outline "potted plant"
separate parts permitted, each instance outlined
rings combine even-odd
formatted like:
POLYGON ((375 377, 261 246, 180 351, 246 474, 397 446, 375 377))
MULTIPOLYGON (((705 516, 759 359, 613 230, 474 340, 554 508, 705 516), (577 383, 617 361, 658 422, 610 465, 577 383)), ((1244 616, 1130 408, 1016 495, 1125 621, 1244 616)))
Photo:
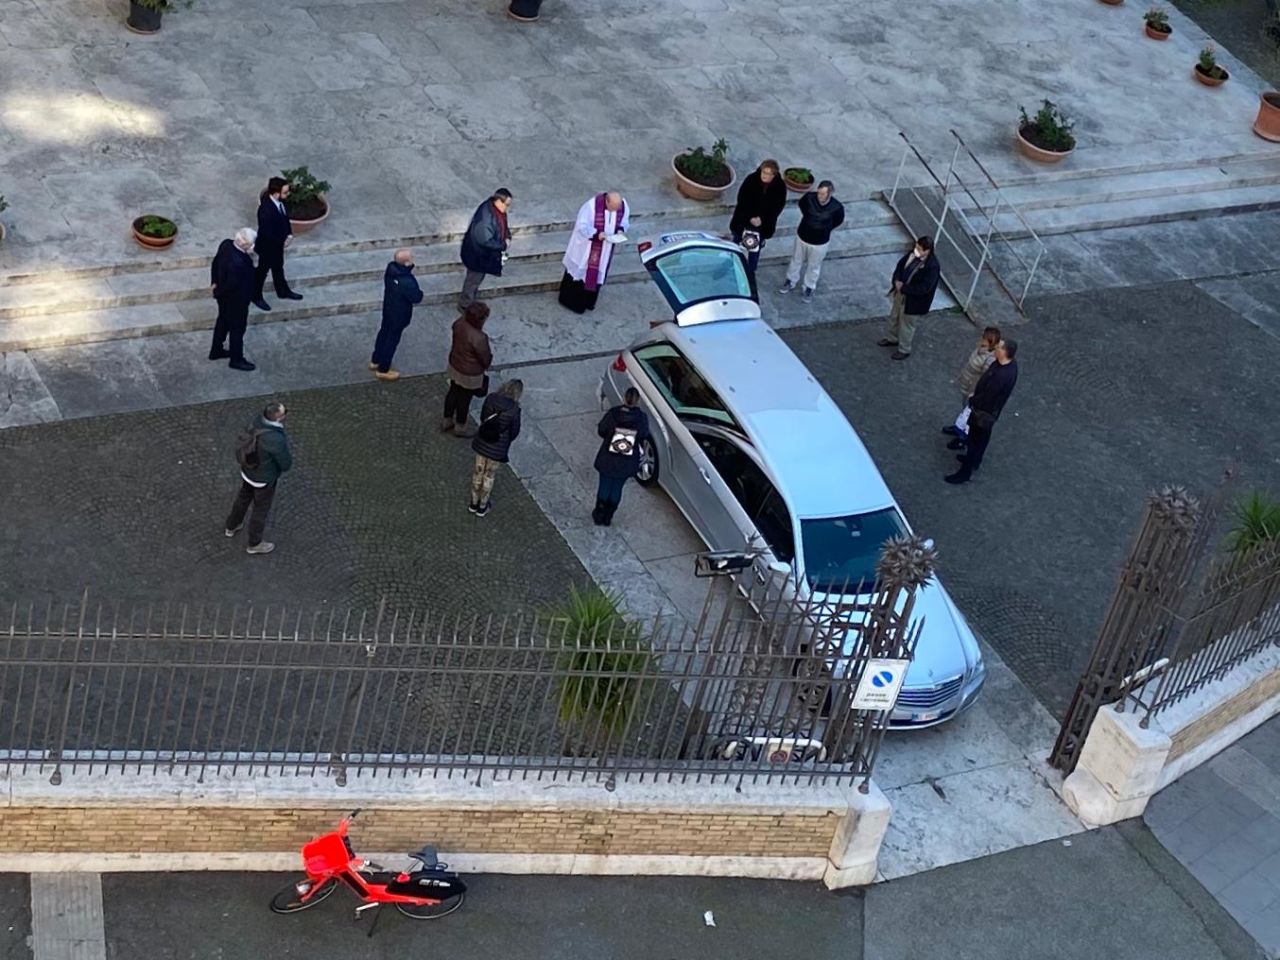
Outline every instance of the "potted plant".
POLYGON ((327 201, 327 192, 332 188, 328 182, 317 180, 305 165, 297 168, 282 171, 280 175, 289 182, 289 194, 284 203, 295 234, 304 233, 327 218, 331 209, 327 201))
POLYGON ((783 172, 783 179, 785 184, 790 190, 801 193, 810 191, 814 182, 814 176, 811 170, 801 167, 788 167, 783 172))
POLYGON ((542 0, 510 0, 507 10, 508 17, 519 22, 536 22, 539 18, 539 12, 542 0))
POLYGON ((156 215, 148 214, 137 217, 132 223, 132 232, 135 240, 144 247, 151 249, 162 249, 171 246, 175 241, 178 231, 176 224, 172 220, 156 215))
POLYGON ((1156 6, 1151 6, 1144 15, 1145 31, 1147 36, 1155 40, 1167 40, 1172 32, 1172 27, 1169 22, 1168 13, 1164 10, 1156 6))
POLYGON ((190 7, 192 0, 130 0, 130 11, 125 24, 133 32, 143 34, 154 34, 161 29, 163 12, 176 9, 179 5, 190 7))
POLYGON ((1228 72, 1217 63, 1214 44, 1207 44, 1201 51, 1193 72, 1196 79, 1206 86, 1214 87, 1222 85, 1229 77, 1228 72))
MULTIPOLYGON (((1280 142, 1280 91, 1268 90, 1261 93, 1258 113, 1252 128, 1257 135, 1272 142, 1280 142)), ((1263 29, 1263 39, 1272 45, 1273 64, 1280 68, 1280 11, 1268 19, 1263 29)))
POLYGON ((1104 4, 1111 5, 1121 5, 1125 0, 1101 0, 1104 4))
MULTIPOLYGON (((0 213, 3 213, 9 206, 4 196, 0 194, 0 213)), ((0 221, 0 241, 3 241, 5 234, 5 227, 2 221, 0 221)))
POLYGON ((682 195, 695 200, 715 200, 735 182, 736 174, 725 158, 728 147, 727 142, 722 138, 715 142, 709 152, 702 147, 691 148, 675 157, 672 162, 677 188, 682 195))
POLYGON ((1035 116, 1029 116, 1024 108, 1020 108, 1021 119, 1017 134, 1017 143, 1022 153, 1029 158, 1040 162, 1049 163, 1059 162, 1073 151, 1076 145, 1076 140, 1072 131, 1074 124, 1052 101, 1045 99, 1035 116))

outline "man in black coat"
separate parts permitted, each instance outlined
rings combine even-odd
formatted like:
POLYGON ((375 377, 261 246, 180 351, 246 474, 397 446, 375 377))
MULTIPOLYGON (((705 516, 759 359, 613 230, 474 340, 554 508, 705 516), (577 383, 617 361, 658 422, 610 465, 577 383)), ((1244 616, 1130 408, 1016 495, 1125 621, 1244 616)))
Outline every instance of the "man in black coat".
POLYGON ((382 318, 369 366, 379 380, 392 381, 399 379, 400 373, 390 367, 404 330, 410 325, 414 305, 423 301, 423 293, 413 273, 414 265, 411 249, 403 248, 395 252, 393 259, 384 272, 384 294, 382 308, 382 318))
POLYGON ((750 232, 756 234, 756 242, 744 246, 748 251, 747 267, 753 294, 756 290, 755 274, 765 242, 775 235, 778 218, 787 203, 787 190, 781 178, 777 160, 765 159, 758 169, 745 177, 738 192, 736 205, 730 223, 730 230, 735 242, 742 244, 744 234, 750 232))
POLYGON ((912 251, 901 258, 896 265, 888 294, 892 303, 887 336, 878 341, 879 346, 896 347, 891 359, 904 360, 910 356, 918 318, 929 313, 940 278, 940 266, 930 237, 922 236, 917 239, 912 251))
POLYGON ((957 457, 961 465, 957 471, 943 478, 950 484, 962 484, 970 480, 971 476, 980 466, 990 439, 991 432, 1016 384, 1018 375, 1018 367, 1015 361, 1017 342, 1005 337, 996 347, 994 363, 990 365, 979 380, 969 401, 968 433, 965 439, 956 438, 948 443, 949 449, 966 451, 957 457))
POLYGON ((599 474, 597 500, 591 517, 596 525, 609 526, 620 501, 626 480, 639 472, 642 445, 650 435, 647 415, 638 406, 640 398, 638 390, 633 387, 626 389, 623 404, 610 409, 599 422, 597 432, 602 441, 593 465, 599 474))
POLYGON ((476 301, 479 287, 486 275, 500 276, 511 236, 507 216, 513 201, 511 191, 500 187, 477 208, 462 241, 460 255, 467 272, 458 301, 459 309, 463 310, 476 301))
POLYGON ((230 358, 229 366, 233 369, 251 372, 256 366, 245 359, 243 352, 243 339, 247 326, 248 308, 254 293, 255 269, 250 252, 254 247, 257 233, 251 228, 243 228, 237 231, 235 238, 223 240, 212 262, 210 275, 211 291, 219 307, 209 355, 210 360, 230 358), (230 351, 224 345, 230 336, 230 351))
POLYGON ((284 203, 288 196, 290 187, 287 181, 280 177, 271 177, 262 197, 258 211, 258 232, 256 247, 259 259, 255 280, 253 305, 266 312, 271 309, 263 297, 265 280, 268 272, 272 274, 276 295, 281 299, 302 300, 302 295, 292 291, 284 274, 284 250, 291 243, 292 227, 284 203))
POLYGON ((834 186, 830 180, 822 180, 815 191, 804 194, 797 203, 802 217, 798 226, 793 252, 784 283, 778 292, 783 295, 789 293, 799 284, 802 288, 802 299, 805 304, 811 304, 823 261, 828 251, 832 232, 843 224, 845 214, 843 206, 834 196, 834 186))

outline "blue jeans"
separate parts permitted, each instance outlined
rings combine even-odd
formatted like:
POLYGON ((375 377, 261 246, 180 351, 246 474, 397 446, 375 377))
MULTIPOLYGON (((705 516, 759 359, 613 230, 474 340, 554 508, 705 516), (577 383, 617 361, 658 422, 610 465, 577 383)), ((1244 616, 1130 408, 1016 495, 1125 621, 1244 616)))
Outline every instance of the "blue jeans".
POLYGON ((611 504, 615 508, 620 502, 627 477, 607 477, 602 474, 599 478, 599 482, 597 494, 597 499, 603 502, 611 504))

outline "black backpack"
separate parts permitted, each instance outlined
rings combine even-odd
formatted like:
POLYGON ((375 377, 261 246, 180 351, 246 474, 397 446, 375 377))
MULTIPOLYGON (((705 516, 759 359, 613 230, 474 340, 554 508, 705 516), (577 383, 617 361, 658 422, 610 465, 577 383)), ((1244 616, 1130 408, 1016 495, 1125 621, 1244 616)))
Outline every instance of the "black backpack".
POLYGON ((235 454, 237 462, 242 470, 256 469, 260 464, 259 439, 265 431, 250 424, 240 431, 235 440, 235 454))

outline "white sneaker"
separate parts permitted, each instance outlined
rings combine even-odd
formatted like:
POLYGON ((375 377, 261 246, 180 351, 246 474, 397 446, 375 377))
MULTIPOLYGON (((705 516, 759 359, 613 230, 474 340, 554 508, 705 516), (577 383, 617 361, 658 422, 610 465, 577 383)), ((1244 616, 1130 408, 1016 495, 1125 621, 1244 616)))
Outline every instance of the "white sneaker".
POLYGON ((802 295, 802 301, 806 304, 811 304, 813 299, 813 294, 814 292, 812 288, 804 288, 802 295))
POLYGON ((794 286, 790 280, 786 280, 782 286, 777 291, 778 294, 789 294, 794 288, 794 286))
POLYGON ((255 545, 248 546, 246 549, 247 554, 255 555, 270 554, 275 548, 275 544, 271 542, 263 541, 255 545))
POLYGON ((234 537, 236 533, 243 528, 244 524, 243 521, 241 524, 233 528, 224 528, 224 535, 228 538, 234 537))

